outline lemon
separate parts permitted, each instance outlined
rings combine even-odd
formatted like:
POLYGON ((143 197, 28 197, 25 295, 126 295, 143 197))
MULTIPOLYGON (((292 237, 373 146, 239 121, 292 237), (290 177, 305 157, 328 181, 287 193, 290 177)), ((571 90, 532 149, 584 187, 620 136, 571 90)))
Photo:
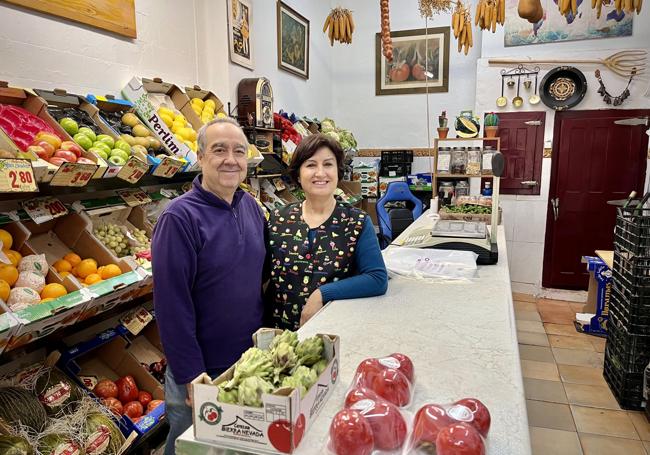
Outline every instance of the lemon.
MULTIPOLYGON (((204 106, 204 102, 202 99, 198 98, 192 98, 191 100, 191 104, 194 105, 195 105, 202 109, 204 106)), ((212 100, 207 100, 210 101, 212 100)), ((214 103, 213 101, 212 103, 214 103)))
POLYGON ((177 134, 181 134, 180 132, 185 129, 185 126, 178 122, 174 122, 172 125, 171 129, 173 133, 177 134))
POLYGON ((227 117, 225 113, 221 112, 220 111, 217 115, 217 118, 225 118, 227 117))
POLYGON ((184 115, 182 114, 176 114, 174 117, 174 121, 182 121, 184 124, 187 121, 184 115))
POLYGON ((167 127, 171 127, 173 123, 173 117, 172 115, 164 114, 161 113, 160 116, 163 121, 167 126, 167 127))
POLYGON ((158 109, 158 113, 161 115, 166 115, 171 117, 174 118, 175 114, 172 110, 163 106, 162 106, 158 109))
POLYGON ((183 143, 191 149, 192 149, 193 145, 193 143, 191 141, 187 140, 183 140, 183 143))
POLYGON ((184 142, 185 140, 184 138, 177 133, 174 133, 175 138, 181 142, 184 142))
POLYGON ((211 107, 212 110, 214 111, 216 107, 216 104, 214 100, 210 99, 207 99, 203 104, 204 108, 211 107))
POLYGON ((202 111, 201 108, 194 104, 192 106, 192 110, 194 111, 196 115, 201 115, 202 111))

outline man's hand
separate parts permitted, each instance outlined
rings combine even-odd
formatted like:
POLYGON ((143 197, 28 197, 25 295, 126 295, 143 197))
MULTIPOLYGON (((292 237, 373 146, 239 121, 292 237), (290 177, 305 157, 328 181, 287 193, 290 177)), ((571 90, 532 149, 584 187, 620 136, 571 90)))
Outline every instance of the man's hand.
POLYGON ((318 312, 323 306, 322 295, 319 289, 317 289, 310 295, 305 305, 302 310, 300 324, 301 327, 318 312))
POLYGON ((189 383, 187 384, 186 385, 187 391, 187 395, 188 395, 185 401, 186 405, 190 407, 192 407, 192 385, 193 384, 189 383))

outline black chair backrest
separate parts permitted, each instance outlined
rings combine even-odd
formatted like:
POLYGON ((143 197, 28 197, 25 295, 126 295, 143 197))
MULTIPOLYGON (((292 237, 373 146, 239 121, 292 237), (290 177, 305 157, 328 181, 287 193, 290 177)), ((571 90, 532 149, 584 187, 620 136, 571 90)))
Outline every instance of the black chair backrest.
POLYGON ((388 211, 391 227, 393 239, 397 238, 414 220, 412 211, 407 208, 393 208, 388 211))

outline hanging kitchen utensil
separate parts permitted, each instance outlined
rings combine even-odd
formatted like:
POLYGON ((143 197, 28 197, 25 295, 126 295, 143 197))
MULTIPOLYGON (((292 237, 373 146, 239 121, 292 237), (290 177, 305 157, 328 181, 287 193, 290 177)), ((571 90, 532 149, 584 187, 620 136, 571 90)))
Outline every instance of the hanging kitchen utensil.
POLYGON ((538 104, 540 102, 540 98, 537 92, 538 88, 538 75, 536 72, 535 77, 535 85, 534 94, 530 96, 529 100, 529 104, 534 105, 538 104))
POLYGON ((531 87, 532 81, 530 79, 530 75, 527 74, 526 79, 524 82, 524 86, 526 90, 529 90, 531 87))
POLYGON ((546 74, 542 80, 540 90, 541 99, 544 104, 553 109, 559 111, 568 109, 580 103, 586 94, 587 84, 584 74, 576 68, 567 66, 561 66, 553 69, 546 74))
POLYGON ((517 108, 521 107, 523 104, 523 99, 520 95, 520 76, 518 76, 517 91, 517 95, 513 100, 512 102, 514 107, 517 108))
POLYGON ((601 76, 600 70, 596 69, 594 74, 599 82, 600 86, 597 92, 602 96, 605 103, 608 104, 613 104, 614 106, 618 106, 622 104, 630 95, 629 88, 631 82, 634 76, 634 72, 630 77, 628 81, 627 85, 623 92, 619 95, 614 97, 607 91, 601 76))
POLYGON ((642 75, 646 68, 646 61, 647 51, 640 49, 628 49, 613 54, 607 57, 600 59, 530 59, 526 60, 510 59, 489 59, 487 63, 499 65, 507 64, 532 63, 584 64, 602 64, 616 74, 627 79, 634 73, 636 77, 642 75))
POLYGON ((505 107, 507 104, 507 99, 504 95, 504 78, 502 75, 502 85, 501 96, 497 98, 496 103, 497 106, 500 107, 505 107))
POLYGON ((507 83, 507 84, 510 89, 514 88, 515 83, 513 78, 511 77, 513 76, 511 76, 507 83))

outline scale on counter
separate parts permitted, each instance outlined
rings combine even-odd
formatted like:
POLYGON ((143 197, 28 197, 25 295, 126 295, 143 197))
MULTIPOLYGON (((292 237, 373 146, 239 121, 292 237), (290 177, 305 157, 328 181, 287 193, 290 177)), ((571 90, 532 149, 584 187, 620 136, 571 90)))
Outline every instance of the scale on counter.
POLYGON ((496 264, 498 260, 497 236, 500 178, 504 169, 504 162, 503 155, 497 151, 492 157, 493 181, 493 188, 491 226, 495 227, 492 235, 489 231, 485 222, 453 220, 437 220, 432 228, 426 227, 414 230, 403 242, 402 246, 417 248, 430 248, 450 250, 471 251, 478 255, 477 264, 482 265, 496 264))

